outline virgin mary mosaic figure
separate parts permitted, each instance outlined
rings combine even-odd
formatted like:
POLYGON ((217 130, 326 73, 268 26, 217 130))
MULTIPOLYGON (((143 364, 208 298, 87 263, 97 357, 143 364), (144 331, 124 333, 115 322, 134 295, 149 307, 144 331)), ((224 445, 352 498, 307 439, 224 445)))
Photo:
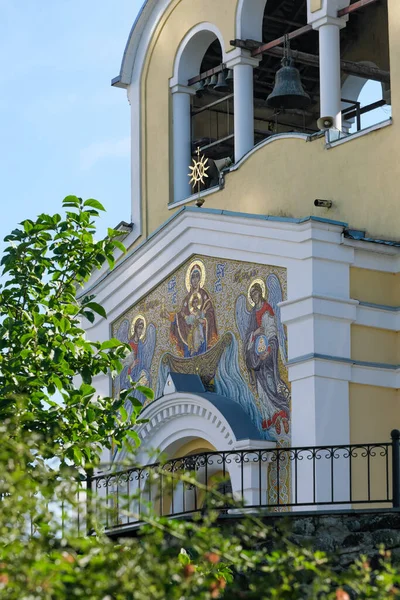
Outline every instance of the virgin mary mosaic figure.
POLYGON ((281 378, 279 370, 279 352, 285 362, 286 350, 286 342, 284 329, 278 317, 278 303, 283 300, 279 279, 272 273, 267 279, 270 303, 266 299, 266 287, 263 279, 256 279, 250 284, 247 298, 243 295, 238 298, 236 305, 236 319, 243 344, 244 359, 249 375, 251 385, 256 391, 259 398, 263 415, 262 428, 269 429, 274 428, 277 434, 289 434, 289 389, 281 378), (246 306, 247 302, 252 308, 249 312, 246 306))
POLYGON ((181 309, 177 312, 169 312, 163 309, 162 316, 170 321, 170 338, 176 348, 178 356, 189 358, 203 354, 218 342, 218 336, 214 306, 211 297, 204 288, 205 278, 205 267, 202 261, 196 260, 191 263, 187 271, 185 280, 187 292, 182 304, 181 309))

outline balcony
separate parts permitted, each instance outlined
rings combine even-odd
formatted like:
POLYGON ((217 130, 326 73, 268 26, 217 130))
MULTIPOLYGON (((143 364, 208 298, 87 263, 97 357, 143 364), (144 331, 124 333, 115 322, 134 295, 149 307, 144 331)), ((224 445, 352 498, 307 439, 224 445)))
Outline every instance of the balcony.
POLYGON ((87 479, 90 514, 112 534, 137 527, 150 513, 171 518, 189 518, 209 510, 213 498, 217 497, 217 508, 221 515, 237 515, 261 510, 263 514, 304 511, 386 509, 400 507, 400 432, 394 429, 391 442, 328 446, 288 448, 271 448, 210 452, 190 455, 161 462, 98 474, 87 479))

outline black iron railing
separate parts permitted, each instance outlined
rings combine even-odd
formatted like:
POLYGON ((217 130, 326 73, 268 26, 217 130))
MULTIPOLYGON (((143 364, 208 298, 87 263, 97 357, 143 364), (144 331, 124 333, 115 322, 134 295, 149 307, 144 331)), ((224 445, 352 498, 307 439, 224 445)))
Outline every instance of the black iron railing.
POLYGON ((108 530, 140 522, 152 511, 159 515, 174 517, 206 511, 216 497, 219 510, 227 513, 261 508, 270 511, 284 511, 322 507, 342 509, 391 506, 400 508, 400 432, 394 429, 391 442, 311 447, 255 449, 200 453, 153 464, 88 477, 89 515, 98 521, 102 520, 108 530))

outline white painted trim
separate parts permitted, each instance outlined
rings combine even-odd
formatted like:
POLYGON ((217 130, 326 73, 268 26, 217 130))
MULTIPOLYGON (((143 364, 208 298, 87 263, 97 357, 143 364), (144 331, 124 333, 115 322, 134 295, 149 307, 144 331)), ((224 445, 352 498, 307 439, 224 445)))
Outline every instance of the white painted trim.
MULTIPOLYGON (((172 419, 176 423, 177 419, 188 417, 192 424, 188 429, 195 429, 200 432, 198 437, 205 439, 219 450, 233 448, 237 441, 232 429, 225 417, 218 411, 212 403, 204 398, 194 394, 184 393, 175 393, 161 398, 150 405, 144 412, 143 416, 149 422, 138 427, 137 432, 142 441, 141 450, 147 450, 158 449, 161 453, 166 451, 172 442, 171 436, 165 437, 165 424, 172 419)), ((177 429, 182 437, 183 429, 176 424, 177 429)))
POLYGON ((355 248, 356 252, 355 256, 357 264, 353 265, 362 268, 386 271, 388 267, 392 273, 393 267, 389 257, 400 257, 400 247, 393 246, 360 240, 349 239, 343 236, 343 244, 355 248), (376 259, 378 254, 385 255, 385 263, 382 263, 381 268, 377 269, 367 265, 369 264, 362 261, 367 260, 372 256, 376 259))
POLYGON ((247 39, 262 40, 262 29, 263 17, 267 0, 238 0, 236 11, 236 38, 241 39, 247 39))
POLYGON ((312 221, 296 223, 250 219, 242 217, 200 211, 183 212, 169 223, 141 247, 126 256, 106 277, 99 281, 90 289, 91 293, 96 292, 100 301, 105 303, 111 319, 116 318, 115 312, 126 306, 126 302, 115 304, 115 289, 127 289, 134 278, 134 298, 131 296, 127 307, 144 295, 170 272, 195 252, 245 261, 286 266, 292 261, 298 262, 313 257, 336 263, 352 264, 353 250, 340 245, 342 226, 312 221), (114 307, 108 305, 111 300, 114 307))
POLYGON ((354 262, 353 267, 390 273, 400 273, 400 247, 391 246, 377 243, 353 240, 343 238, 343 245, 354 249, 354 262))
POLYGON ((196 70, 199 70, 202 59, 208 47, 215 39, 219 40, 222 52, 222 62, 226 61, 225 45, 223 37, 219 29, 213 24, 209 22, 202 22, 194 27, 186 34, 177 51, 174 63, 173 75, 170 81, 170 87, 180 84, 187 86, 188 80, 196 74, 196 70))
POLYGON ((325 147, 328 149, 331 149, 348 142, 363 136, 391 125, 393 124, 392 118, 389 119, 371 126, 358 132, 349 135, 343 138, 338 139, 331 142, 327 142, 325 147))
POLYGON ((400 332, 400 311, 390 310, 389 306, 387 309, 381 307, 360 305, 357 308, 356 324, 369 327, 382 329, 396 332, 400 332))
POLYGON ((351 373, 351 382, 366 385, 396 389, 400 389, 400 369, 396 370, 389 370, 373 368, 357 365, 353 365, 351 373))
POLYGON ((289 381, 293 383, 300 380, 315 377, 345 381, 352 383, 397 389, 400 387, 400 369, 389 369, 381 367, 374 367, 357 364, 353 362, 343 362, 334 358, 326 360, 315 358, 305 358, 304 361, 300 361, 295 364, 289 365, 288 369, 289 375, 289 381))
POLYGON ((186 85, 180 84, 176 84, 172 86, 170 86, 170 89, 172 94, 179 93, 183 93, 187 94, 193 97, 196 93, 195 89, 186 85))
POLYGON ((293 299, 280 303, 282 323, 289 324, 313 315, 318 315, 352 323, 356 320, 356 309, 359 302, 349 298, 315 294, 315 295, 293 299))
POLYGON ((204 198, 215 193, 220 191, 222 189, 220 185, 218 185, 211 188, 201 191, 200 194, 196 193, 183 200, 176 202, 171 202, 168 206, 168 210, 172 210, 184 205, 194 202, 200 198, 204 198))
POLYGON ((237 65, 241 65, 250 66, 253 68, 258 66, 262 58, 255 57, 257 58, 252 57, 250 52, 246 50, 240 48, 236 48, 227 55, 228 57, 226 60, 226 68, 230 69, 234 69, 237 65))
POLYGON ((271 449, 276 447, 276 443, 271 441, 263 440, 242 439, 242 440, 237 441, 235 445, 234 450, 239 450, 271 449))
POLYGON ((147 0, 141 11, 139 16, 132 29, 126 46, 120 72, 120 86, 128 88, 128 97, 131 108, 131 221, 133 222, 132 243, 140 237, 143 231, 141 194, 142 188, 142 112, 141 91, 142 75, 149 45, 161 18, 171 0, 147 0))

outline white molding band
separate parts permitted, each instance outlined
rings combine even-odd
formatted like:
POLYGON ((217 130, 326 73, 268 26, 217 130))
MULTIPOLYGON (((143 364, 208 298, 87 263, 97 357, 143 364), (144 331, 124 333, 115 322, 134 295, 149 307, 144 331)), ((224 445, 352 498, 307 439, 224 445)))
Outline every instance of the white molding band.
POLYGON ((294 382, 312 377, 317 377, 367 385, 396 389, 400 388, 400 369, 398 365, 387 365, 376 363, 364 363, 350 359, 345 359, 333 356, 313 355, 300 357, 289 365, 289 381, 294 382))

